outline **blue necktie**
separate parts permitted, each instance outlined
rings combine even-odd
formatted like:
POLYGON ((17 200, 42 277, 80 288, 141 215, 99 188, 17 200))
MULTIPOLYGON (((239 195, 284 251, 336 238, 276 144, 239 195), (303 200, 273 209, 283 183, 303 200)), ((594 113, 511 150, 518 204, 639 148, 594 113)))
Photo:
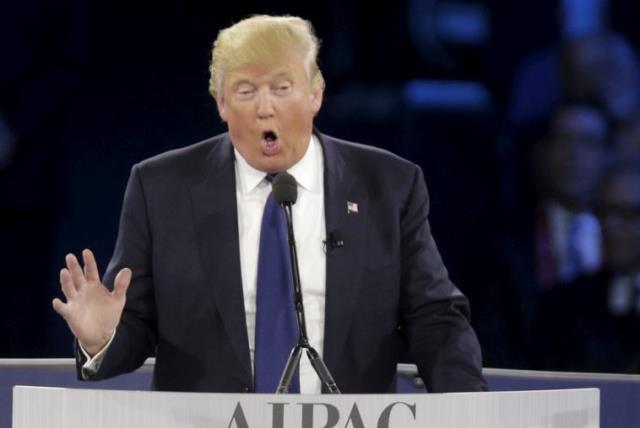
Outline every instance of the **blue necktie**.
MULTIPOLYGON (((291 350, 297 342, 298 334, 293 298, 292 277, 288 247, 285 216, 282 209, 274 200, 271 193, 265 205, 261 226, 257 281, 256 316, 254 366, 255 368, 255 391, 259 393, 275 393, 281 376, 291 350)), ((299 378, 297 370, 288 392, 299 393, 299 378)))

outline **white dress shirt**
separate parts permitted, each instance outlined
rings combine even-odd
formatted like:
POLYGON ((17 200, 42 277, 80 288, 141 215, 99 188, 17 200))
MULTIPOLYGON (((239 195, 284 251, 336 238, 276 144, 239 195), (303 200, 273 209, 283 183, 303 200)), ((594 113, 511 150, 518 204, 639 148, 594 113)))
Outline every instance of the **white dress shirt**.
MULTIPOLYGON (((312 136, 307 150, 301 160, 291 167, 288 171, 298 182, 298 199, 292 210, 294 231, 299 262, 299 269, 309 344, 323 356, 326 276, 326 256, 323 242, 326 238, 324 199, 324 169, 322 149, 316 137, 312 136)), ((271 191, 271 185, 265 178, 266 174, 250 166, 236 149, 235 154, 236 199, 237 203, 240 259, 245 312, 252 369, 254 365, 257 274, 260 232, 263 212, 266 201, 271 191)), ((321 384, 305 353, 300 362, 300 393, 321 393, 321 384)), ((115 336, 115 331, 110 340, 101 351, 92 358, 79 346, 87 359, 81 370, 83 378, 88 378, 99 369, 106 350, 115 336)))
POLYGON ((556 203, 552 203, 546 206, 546 213, 549 225, 550 237, 557 277, 562 282, 568 282, 582 274, 595 272, 601 267, 602 263, 601 245, 602 235, 600 224, 596 216, 589 212, 571 213, 556 203))
MULTIPOLYGON (((322 148, 316 137, 312 136, 307 150, 302 159, 288 170, 298 183, 298 199, 292 209, 293 217, 293 225, 299 262, 300 277, 309 343, 322 355, 324 338, 324 332, 326 257, 323 246, 326 235, 325 221, 323 173, 324 170, 322 148)), ((257 271, 261 222, 265 203, 271 191, 271 185, 265 178, 266 174, 250 166, 240 154, 235 150, 236 199, 237 203, 240 256, 245 311, 252 368, 254 359, 257 271)), ((309 362, 305 352, 300 364, 300 392, 305 393, 321 393, 321 383, 309 362)))

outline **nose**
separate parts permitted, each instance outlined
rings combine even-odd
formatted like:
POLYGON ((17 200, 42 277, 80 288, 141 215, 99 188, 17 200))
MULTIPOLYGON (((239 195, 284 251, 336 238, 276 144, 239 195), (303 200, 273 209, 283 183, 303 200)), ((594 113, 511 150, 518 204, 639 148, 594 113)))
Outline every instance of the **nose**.
POLYGON ((265 119, 273 117, 274 113, 275 113, 272 95, 269 90, 261 90, 258 94, 258 99, 257 112, 259 119, 265 119))

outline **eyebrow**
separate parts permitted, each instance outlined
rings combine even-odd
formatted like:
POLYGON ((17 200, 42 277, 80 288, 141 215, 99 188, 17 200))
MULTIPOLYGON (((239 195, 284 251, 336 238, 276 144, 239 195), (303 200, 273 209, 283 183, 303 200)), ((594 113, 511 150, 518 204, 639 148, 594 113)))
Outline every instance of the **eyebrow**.
POLYGON ((286 78, 290 78, 292 75, 290 71, 286 70, 282 70, 274 75, 273 79, 277 79, 285 77, 286 78))
MULTIPOLYGON (((290 78, 292 77, 292 73, 288 70, 284 69, 284 70, 279 71, 269 80, 275 80, 283 78, 290 78)), ((233 81, 232 86, 233 89, 237 89, 237 87, 243 84, 255 85, 247 78, 245 77, 238 77, 237 80, 233 81)))
POLYGON ((232 83, 232 89, 235 90, 242 85, 246 84, 249 85, 254 86, 248 79, 244 78, 237 80, 232 83))

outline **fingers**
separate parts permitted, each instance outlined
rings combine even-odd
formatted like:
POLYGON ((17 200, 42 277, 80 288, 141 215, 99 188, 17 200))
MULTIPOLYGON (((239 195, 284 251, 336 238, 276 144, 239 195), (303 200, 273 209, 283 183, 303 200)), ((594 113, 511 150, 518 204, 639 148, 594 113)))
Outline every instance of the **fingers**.
POLYGON ((122 268, 118 273, 114 281, 114 288, 113 293, 118 299, 122 299, 126 297, 126 292, 129 286, 131 281, 132 273, 131 269, 127 268, 122 268))
POLYGON ((77 297, 78 292, 73 283, 70 272, 66 269, 62 269, 60 272, 60 281, 62 290, 67 300, 67 301, 72 300, 77 297))
POLYGON ((58 298, 54 298, 52 302, 52 306, 55 311, 64 318, 66 319, 68 314, 69 314, 69 307, 58 298))
POLYGON ((94 281, 98 283, 100 282, 99 273, 97 265, 95 258, 93 254, 89 249, 82 250, 82 255, 84 263, 84 271, 85 277, 87 281, 94 281))
POLYGON ((78 289, 83 286, 86 282, 82 269, 77 259, 74 254, 69 253, 65 258, 67 266, 74 284, 75 288, 78 289))

